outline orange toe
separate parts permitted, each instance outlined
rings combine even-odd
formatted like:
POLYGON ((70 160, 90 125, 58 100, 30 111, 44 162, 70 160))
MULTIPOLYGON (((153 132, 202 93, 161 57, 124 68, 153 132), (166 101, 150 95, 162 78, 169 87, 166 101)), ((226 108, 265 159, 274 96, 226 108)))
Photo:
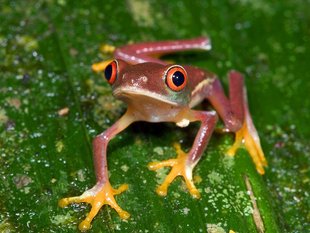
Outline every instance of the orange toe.
POLYGON ((105 60, 107 61, 103 61, 101 62, 95 63, 92 65, 92 69, 93 71, 98 73, 104 71, 106 67, 109 63, 111 63, 112 60, 105 60))
POLYGON ((200 198, 200 194, 196 187, 195 186, 192 180, 192 168, 191 166, 187 164, 187 153, 186 153, 181 149, 180 145, 176 143, 174 146, 176 149, 177 154, 177 158, 173 159, 171 159, 159 162, 153 162, 149 163, 148 168, 151 170, 156 170, 165 167, 169 166, 173 168, 171 170, 170 172, 167 176, 164 181, 156 190, 157 194, 161 196, 166 196, 167 194, 168 187, 177 176, 182 176, 184 179, 187 187, 189 191, 194 198, 200 198))
POLYGON ((258 172, 259 173, 263 175, 265 172, 264 168, 268 165, 261 147, 259 138, 256 130, 254 126, 252 125, 247 124, 247 122, 244 122, 242 128, 238 131, 236 132, 235 141, 233 145, 229 148, 226 154, 230 156, 234 156, 238 148, 242 146, 244 144, 245 147, 249 153, 255 165, 258 172))
POLYGON ((109 183, 106 183, 102 185, 97 185, 83 193, 81 196, 70 197, 68 198, 64 198, 59 201, 59 206, 64 207, 72 203, 76 203, 85 202, 91 204, 91 210, 83 221, 79 224, 79 228, 81 231, 85 231, 91 228, 91 222, 98 212, 103 205, 107 204, 114 208, 122 219, 128 219, 130 216, 130 214, 120 208, 115 199, 114 196, 123 192, 128 189, 128 185, 126 184, 121 185, 118 189, 113 189, 109 183))

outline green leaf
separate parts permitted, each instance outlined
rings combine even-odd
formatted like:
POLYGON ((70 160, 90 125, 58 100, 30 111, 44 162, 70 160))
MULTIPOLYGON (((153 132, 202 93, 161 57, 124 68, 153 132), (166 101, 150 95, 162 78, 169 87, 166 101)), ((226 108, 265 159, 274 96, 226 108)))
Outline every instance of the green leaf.
POLYGON ((308 212, 310 205, 309 197, 310 128, 308 124, 310 119, 309 76, 308 70, 310 25, 309 2, 301 1, 232 0, 206 1, 69 1, 65 0, 17 1, 2 0, 0 11, 0 220, 0 232, 78 232, 77 225, 90 209, 86 204, 73 205, 63 210, 56 205, 60 198, 80 194, 95 184, 91 143, 92 139, 116 121, 125 110, 125 105, 114 99, 108 86, 101 77, 91 72, 91 64, 110 57, 99 50, 101 44, 119 46, 132 42, 190 38, 202 35, 210 35, 214 49, 208 53, 182 53, 166 57, 177 62, 195 65, 215 72, 221 76, 224 86, 228 88, 225 75, 229 69, 237 69, 246 74, 246 82, 251 112, 260 136, 269 165, 264 176, 258 175, 248 153, 241 148, 234 159, 226 158, 224 152, 233 142, 233 135, 214 134, 204 155, 194 171, 196 183, 202 195, 201 200, 194 200, 187 191, 182 180, 178 179, 170 186, 168 196, 164 198, 157 196, 155 189, 167 170, 156 173, 147 170, 147 164, 152 161, 175 157, 173 142, 181 141, 185 150, 189 149, 197 131, 197 125, 182 129, 170 124, 135 123, 110 142, 109 146, 108 159, 111 183, 115 188, 124 183, 129 183, 129 190, 116 197, 121 207, 131 213, 131 219, 123 222, 112 208, 104 206, 92 223, 91 232, 230 232, 256 232, 258 223, 253 220, 253 199, 255 199, 265 232, 305 232, 309 227, 310 217, 308 212), (69 112, 64 114, 58 112, 67 108, 69 112))

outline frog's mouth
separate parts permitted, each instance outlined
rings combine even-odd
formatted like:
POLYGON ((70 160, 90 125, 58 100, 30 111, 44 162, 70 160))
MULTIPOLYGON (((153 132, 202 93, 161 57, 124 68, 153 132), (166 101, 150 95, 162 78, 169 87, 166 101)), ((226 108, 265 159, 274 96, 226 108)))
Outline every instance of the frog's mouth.
POLYGON ((135 118, 136 121, 161 122, 166 121, 173 122, 177 122, 182 120, 179 115, 185 107, 180 104, 167 99, 167 97, 146 90, 134 88, 117 88, 113 90, 113 95, 117 98, 125 102, 128 106, 127 111, 131 112, 135 118))
POLYGON ((127 103, 134 102, 135 102, 142 105, 147 104, 155 104, 155 105, 159 104, 163 105, 164 104, 174 106, 179 106, 179 103, 174 102, 169 100, 164 96, 156 93, 141 89, 137 88, 118 88, 113 91, 113 95, 117 98, 127 103))

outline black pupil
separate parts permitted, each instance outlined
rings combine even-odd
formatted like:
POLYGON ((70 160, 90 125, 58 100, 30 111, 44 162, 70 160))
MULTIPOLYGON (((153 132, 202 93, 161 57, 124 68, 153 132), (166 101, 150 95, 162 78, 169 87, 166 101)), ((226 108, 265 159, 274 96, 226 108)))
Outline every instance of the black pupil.
POLYGON ((176 85, 178 87, 182 85, 183 84, 185 79, 183 73, 179 71, 177 71, 173 74, 172 79, 172 80, 175 86, 176 85))
POLYGON ((110 64, 106 67, 105 72, 105 76, 108 81, 111 79, 112 73, 112 65, 110 64))

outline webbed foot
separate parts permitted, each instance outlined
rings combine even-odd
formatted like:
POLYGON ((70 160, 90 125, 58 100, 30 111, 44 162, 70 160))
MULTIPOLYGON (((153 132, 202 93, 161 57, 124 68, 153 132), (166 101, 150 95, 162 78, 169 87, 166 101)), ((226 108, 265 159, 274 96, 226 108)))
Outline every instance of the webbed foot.
POLYGON ((164 181, 156 190, 157 194, 161 196, 166 196, 168 187, 174 179, 178 176, 183 176, 184 179, 187 187, 189 191, 194 198, 200 198, 200 194, 196 187, 195 186, 192 179, 192 167, 187 161, 187 153, 186 153, 181 149, 180 144, 176 143, 174 144, 177 154, 177 158, 173 159, 171 159, 159 162, 152 162, 148 164, 148 168, 151 170, 156 170, 165 167, 169 166, 173 168, 171 170, 170 172, 167 176, 164 181))
POLYGON ((79 228, 81 231, 85 231, 91 228, 91 222, 98 212, 103 205, 107 204, 114 208, 122 219, 127 219, 131 216, 129 213, 121 209, 115 200, 114 196, 119 194, 123 192, 128 189, 128 185, 126 184, 121 185, 118 189, 113 189, 109 182, 95 185, 93 188, 86 191, 80 196, 65 198, 61 199, 58 203, 60 207, 64 207, 72 203, 78 203, 85 202, 91 204, 92 206, 91 210, 83 221, 79 224, 79 228))
POLYGON ((265 158, 264 153, 262 150, 259 137, 250 117, 251 116, 246 116, 246 118, 240 130, 236 132, 235 141, 234 143, 227 152, 226 154, 230 156, 234 156, 238 148, 243 144, 244 144, 252 159, 255 164, 257 170, 262 176, 265 172, 264 167, 267 166, 267 162, 265 158))

